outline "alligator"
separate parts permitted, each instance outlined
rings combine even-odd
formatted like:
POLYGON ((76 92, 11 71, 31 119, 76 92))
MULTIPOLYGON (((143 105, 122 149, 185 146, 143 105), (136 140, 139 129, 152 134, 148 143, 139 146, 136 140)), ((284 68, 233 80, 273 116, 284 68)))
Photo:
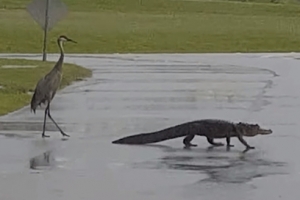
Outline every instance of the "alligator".
POLYGON ((267 135, 272 133, 272 129, 265 129, 261 128, 258 124, 254 124, 241 122, 236 123, 228 121, 217 119, 201 119, 203 120, 198 120, 184 123, 161 130, 154 132, 137 134, 121 138, 111 142, 114 144, 129 144, 133 145, 154 143, 185 136, 183 143, 186 148, 198 146, 195 144, 190 143, 196 135, 201 136, 205 136, 210 144, 214 146, 224 146, 223 143, 214 142, 214 139, 226 138, 227 148, 234 147, 230 142, 232 137, 237 137, 242 144, 246 147, 245 151, 248 151, 250 149, 255 149, 255 147, 249 145, 243 138, 243 136, 249 137, 253 137, 257 135, 267 135))

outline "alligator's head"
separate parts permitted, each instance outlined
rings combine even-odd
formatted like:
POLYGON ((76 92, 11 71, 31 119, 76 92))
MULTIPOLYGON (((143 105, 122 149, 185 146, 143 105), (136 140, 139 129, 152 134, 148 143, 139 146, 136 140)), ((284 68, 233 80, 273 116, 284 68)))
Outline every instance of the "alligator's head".
POLYGON ((258 135, 268 135, 272 133, 272 130, 270 129, 265 129, 261 128, 258 124, 252 124, 241 122, 240 121, 237 125, 237 128, 244 136, 251 137, 258 135))

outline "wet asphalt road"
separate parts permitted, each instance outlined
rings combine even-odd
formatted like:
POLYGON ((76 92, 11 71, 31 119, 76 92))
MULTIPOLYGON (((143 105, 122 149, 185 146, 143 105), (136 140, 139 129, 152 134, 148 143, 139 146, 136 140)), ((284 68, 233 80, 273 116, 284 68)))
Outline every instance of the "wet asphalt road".
MULTIPOLYGON (((81 82, 76 83, 59 92, 52 103, 52 116, 71 137, 64 141, 53 124, 48 120, 47 129, 50 138, 42 139, 43 110, 38 110, 36 115, 31 113, 28 106, 20 110, 0 118, 0 199, 45 200, 68 199, 72 200, 93 199, 125 199, 138 200, 142 199, 169 200, 193 199, 210 200, 229 200, 242 199, 247 200, 282 199, 293 200, 299 199, 300 169, 299 153, 300 149, 299 119, 300 115, 300 77, 300 54, 218 54, 112 55, 68 55, 64 61, 82 65, 93 70, 93 77, 81 82), (216 118, 237 121, 255 122, 274 131, 273 135, 245 138, 249 144, 257 148, 242 155, 243 145, 236 139, 232 140, 235 147, 229 152, 223 147, 211 149, 205 138, 196 137, 193 142, 199 146, 189 150, 183 149, 182 138, 162 142, 155 145, 131 146, 110 144, 115 139, 132 134, 154 131, 185 122, 204 118, 216 118)), ((41 59, 40 55, 2 55, 0 57, 41 59)), ((49 60, 57 60, 58 55, 49 55, 49 60)))

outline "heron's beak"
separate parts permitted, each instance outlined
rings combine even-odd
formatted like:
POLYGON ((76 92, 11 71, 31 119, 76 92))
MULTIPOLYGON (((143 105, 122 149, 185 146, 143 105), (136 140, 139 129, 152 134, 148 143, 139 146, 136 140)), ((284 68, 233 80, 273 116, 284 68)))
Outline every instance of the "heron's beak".
POLYGON ((77 43, 77 42, 71 39, 68 39, 69 42, 77 43))

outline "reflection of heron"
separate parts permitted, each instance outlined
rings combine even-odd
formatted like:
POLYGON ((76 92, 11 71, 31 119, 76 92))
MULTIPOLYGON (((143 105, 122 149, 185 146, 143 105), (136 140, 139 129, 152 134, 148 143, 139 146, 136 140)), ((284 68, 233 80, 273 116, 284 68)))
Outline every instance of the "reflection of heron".
POLYGON ((234 94, 229 94, 227 97, 229 103, 232 103, 233 102, 234 94))
POLYGON ((37 106, 41 105, 41 103, 46 104, 47 102, 47 106, 45 110, 44 121, 42 136, 43 137, 48 137, 50 136, 46 135, 45 134, 46 114, 47 115, 60 131, 63 136, 65 136, 70 137, 66 133, 65 134, 51 116, 50 111, 50 103, 54 97, 59 86, 61 81, 62 75, 62 68, 64 56, 63 42, 68 42, 68 41, 76 43, 76 42, 70 39, 65 36, 60 36, 57 41, 59 46, 61 55, 58 61, 50 72, 42 78, 38 82, 31 100, 31 109, 35 113, 37 106))
POLYGON ((213 90, 209 90, 208 92, 212 97, 213 95, 213 99, 216 100, 217 100, 217 95, 215 91, 213 90))
POLYGON ((29 162, 30 164, 30 169, 38 169, 38 167, 42 167, 42 166, 46 167, 51 165, 51 161, 50 159, 52 155, 52 151, 47 151, 42 154, 35 157, 31 158, 29 162))

